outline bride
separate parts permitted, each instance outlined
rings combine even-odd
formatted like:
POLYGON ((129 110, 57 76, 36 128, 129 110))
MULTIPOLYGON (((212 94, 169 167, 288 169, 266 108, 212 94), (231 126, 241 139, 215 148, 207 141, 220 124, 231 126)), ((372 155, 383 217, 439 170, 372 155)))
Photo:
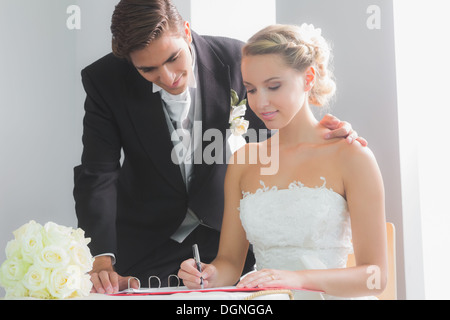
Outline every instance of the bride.
POLYGON ((327 140, 322 139, 329 131, 316 120, 309 105, 325 106, 336 91, 329 66, 330 49, 320 30, 310 26, 273 25, 262 30, 252 37, 243 49, 242 68, 243 80, 247 89, 249 106, 264 122, 267 128, 279 131, 272 138, 257 144, 248 144, 236 152, 228 168, 225 183, 225 204, 222 231, 218 255, 211 264, 203 264, 201 273, 196 268, 192 258, 181 263, 179 276, 188 288, 199 288, 202 281, 205 287, 229 286, 237 283, 237 287, 289 287, 322 291, 329 297, 357 297, 378 295, 385 289, 387 273, 386 241, 383 181, 375 158, 371 151, 357 142, 350 144, 341 139, 327 140), (263 175, 264 160, 250 161, 255 154, 273 155, 277 151, 278 171, 272 175, 263 175), (250 243, 255 254, 257 270, 239 280, 250 243), (378 286, 367 285, 372 270, 378 270, 378 286), (355 253, 356 266, 346 268, 347 255, 351 252, 355 253))

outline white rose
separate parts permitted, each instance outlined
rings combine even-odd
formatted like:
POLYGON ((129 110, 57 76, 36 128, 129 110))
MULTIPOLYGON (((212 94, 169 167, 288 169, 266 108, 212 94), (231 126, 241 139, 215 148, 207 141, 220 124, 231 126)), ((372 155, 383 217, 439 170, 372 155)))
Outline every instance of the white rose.
POLYGON ((89 296, 93 286, 91 279, 89 274, 82 274, 79 280, 79 286, 80 287, 76 288, 76 295, 82 297, 84 296, 85 297, 89 296))
POLYGON ((57 245, 63 247, 68 246, 72 238, 72 228, 58 225, 58 224, 52 222, 48 222, 43 226, 44 232, 44 238, 43 240, 45 245, 57 245))
POLYGON ((69 249, 69 254, 71 261, 70 263, 75 265, 79 267, 82 273, 86 273, 92 270, 94 259, 92 256, 88 247, 78 242, 72 242, 69 249))
POLYGON ((38 299, 51 299, 52 297, 48 290, 45 287, 44 289, 36 291, 33 291, 29 292, 29 296, 38 299))
POLYGON ((43 243, 41 229, 35 229, 34 232, 28 232, 22 236, 20 241, 21 249, 22 256, 25 261, 29 263, 33 263, 36 256, 40 253, 43 248, 43 243))
POLYGON ((68 272, 67 273, 67 268, 59 268, 53 270, 50 275, 48 285, 47 283, 47 288, 51 295, 55 298, 60 299, 64 299, 70 297, 74 293, 75 289, 71 284, 71 279, 72 275, 68 272))
POLYGON ((0 284, 5 288, 10 288, 16 286, 17 282, 21 281, 30 266, 31 265, 22 260, 17 258, 18 257, 14 257, 5 261, 4 261, 0 268, 0 284))
POLYGON ((46 288, 48 279, 50 274, 50 270, 42 267, 36 264, 30 267, 25 275, 22 280, 22 282, 24 285, 31 293, 41 291, 46 288))
POLYGON ((85 231, 80 228, 78 228, 72 231, 72 236, 73 240, 78 241, 76 242, 82 243, 86 245, 87 245, 90 243, 91 239, 85 237, 85 231))
POLYGON ((231 123, 231 127, 230 128, 232 133, 236 136, 240 136, 246 133, 249 126, 249 121, 245 120, 242 118, 236 118, 238 119, 234 119, 231 123))
POLYGON ((42 229, 42 225, 41 225, 33 220, 32 220, 28 223, 23 225, 19 228, 13 232, 14 235, 16 239, 20 241, 25 235, 34 234, 38 232, 42 229))
POLYGON ((15 286, 7 288, 5 289, 6 293, 5 298, 8 299, 20 298, 29 296, 29 292, 27 288, 25 288, 23 284, 21 282, 17 282, 15 286))
MULTIPOLYGON (((32 219, 29 223, 25 224, 13 232, 15 238, 18 242, 21 250, 21 254, 24 260, 29 263, 33 263, 34 256, 39 252, 42 247, 42 226, 33 220, 32 219)), ((13 244, 17 249, 17 243, 13 244)))
POLYGON ((239 106, 233 106, 230 115, 229 123, 231 123, 237 118, 245 115, 246 109, 246 105, 241 105, 239 106))
POLYGON ((22 259, 22 255, 20 242, 18 240, 14 239, 9 241, 8 240, 5 250, 7 260, 8 259, 12 259, 13 257, 17 257, 18 259, 22 259))
POLYGON ((62 268, 67 266, 70 260, 70 258, 66 251, 62 247, 54 245, 50 245, 44 248, 43 248, 36 260, 37 264, 44 268, 62 268))

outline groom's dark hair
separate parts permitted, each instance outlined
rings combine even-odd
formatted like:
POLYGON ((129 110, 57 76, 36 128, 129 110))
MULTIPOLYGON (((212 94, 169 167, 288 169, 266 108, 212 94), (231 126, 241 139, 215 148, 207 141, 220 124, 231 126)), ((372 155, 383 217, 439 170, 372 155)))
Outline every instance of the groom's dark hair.
POLYGON ((176 8, 170 0, 121 0, 116 6, 112 18, 111 28, 112 36, 112 50, 115 56, 129 60, 131 52, 145 48, 149 44, 160 37, 164 32, 169 31, 180 34, 180 36, 184 36, 184 21, 176 8))

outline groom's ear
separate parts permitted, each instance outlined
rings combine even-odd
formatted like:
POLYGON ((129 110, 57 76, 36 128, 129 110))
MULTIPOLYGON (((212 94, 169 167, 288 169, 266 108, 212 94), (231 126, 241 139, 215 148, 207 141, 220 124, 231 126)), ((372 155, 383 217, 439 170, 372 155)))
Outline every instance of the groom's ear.
POLYGON ((186 39, 188 43, 188 44, 192 43, 192 35, 189 22, 187 21, 185 21, 184 24, 184 31, 186 39))

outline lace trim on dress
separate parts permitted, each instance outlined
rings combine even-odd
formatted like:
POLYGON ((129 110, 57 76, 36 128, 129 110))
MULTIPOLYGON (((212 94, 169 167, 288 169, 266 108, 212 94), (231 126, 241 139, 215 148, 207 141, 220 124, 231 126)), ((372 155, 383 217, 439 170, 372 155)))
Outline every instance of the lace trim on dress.
MULTIPOLYGON (((251 195, 261 194, 261 193, 273 191, 286 190, 286 189, 280 189, 279 190, 277 186, 270 187, 272 188, 266 187, 265 183, 261 180, 260 181, 261 186, 262 184, 262 188, 258 188, 254 193, 242 191, 243 197, 244 198, 251 195)), ((308 187, 307 187, 302 183, 299 181, 292 181, 294 182, 290 183, 287 189, 305 188, 313 189, 314 188, 308 187)), ((327 189, 334 192, 332 188, 326 188, 326 180, 323 176, 319 178, 324 181, 323 185, 319 187, 319 186, 313 187, 316 189, 327 189)))

